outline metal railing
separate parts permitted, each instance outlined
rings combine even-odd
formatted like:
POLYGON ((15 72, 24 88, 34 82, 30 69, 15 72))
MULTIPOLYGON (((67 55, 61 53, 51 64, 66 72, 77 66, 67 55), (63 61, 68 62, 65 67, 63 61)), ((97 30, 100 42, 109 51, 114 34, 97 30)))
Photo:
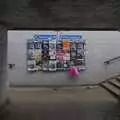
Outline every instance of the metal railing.
POLYGON ((106 65, 113 63, 117 61, 120 61, 120 56, 119 56, 112 58, 104 62, 104 64, 108 64, 106 65))

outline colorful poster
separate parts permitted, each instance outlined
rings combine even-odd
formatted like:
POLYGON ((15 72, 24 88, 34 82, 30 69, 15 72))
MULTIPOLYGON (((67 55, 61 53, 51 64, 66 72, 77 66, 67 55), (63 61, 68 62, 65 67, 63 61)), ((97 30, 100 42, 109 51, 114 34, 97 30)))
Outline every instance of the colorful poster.
POLYGON ((82 68, 85 67, 85 47, 85 41, 82 40, 82 36, 80 35, 68 35, 63 34, 59 35, 36 35, 31 39, 27 41, 27 55, 28 71, 38 71, 36 70, 49 71, 66 70, 71 66, 78 66, 80 69, 82 65, 82 68))
POLYGON ((70 41, 66 40, 63 40, 63 50, 70 50, 70 41))

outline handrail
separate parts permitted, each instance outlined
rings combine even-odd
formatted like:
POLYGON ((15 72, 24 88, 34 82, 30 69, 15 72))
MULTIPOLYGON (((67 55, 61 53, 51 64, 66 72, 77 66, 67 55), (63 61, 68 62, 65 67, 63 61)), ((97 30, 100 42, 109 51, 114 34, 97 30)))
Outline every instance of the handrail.
POLYGON ((115 61, 116 60, 120 59, 120 56, 117 57, 113 58, 112 58, 104 62, 104 64, 109 64, 115 61))

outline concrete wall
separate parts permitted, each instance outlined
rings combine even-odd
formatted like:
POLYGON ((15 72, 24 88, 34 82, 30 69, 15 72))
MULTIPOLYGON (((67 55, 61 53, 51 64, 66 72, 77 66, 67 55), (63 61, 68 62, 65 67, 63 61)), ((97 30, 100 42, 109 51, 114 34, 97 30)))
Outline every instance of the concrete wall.
POLYGON ((120 26, 120 0, 18 0, 20 1, 14 0, 0 0, 0 22, 4 22, 4 23, 8 24, 9 28, 12 29, 16 28, 19 29, 28 28, 26 29, 37 28, 44 28, 55 29, 66 28, 71 29, 69 28, 76 29, 86 29, 90 28, 103 29, 118 29, 120 26))
POLYGON ((0 27, 0 105, 4 102, 7 96, 8 84, 8 82, 6 78, 7 78, 7 74, 5 73, 7 73, 6 68, 7 63, 6 65, 7 59, 7 29, 1 26, 0 27))
MULTIPOLYGON (((112 58, 120 55, 119 50, 120 52, 120 33, 116 31, 116 32, 111 31, 105 32, 107 31, 71 31, 71 33, 81 33, 83 34, 83 38, 87 40, 87 54, 86 58, 87 66, 87 70, 83 72, 80 73, 80 77, 78 79, 74 79, 74 80, 70 78, 69 77, 66 72, 61 72, 49 73, 39 72, 31 74, 26 72, 26 39, 31 38, 34 33, 44 33, 44 31, 9 31, 8 34, 8 62, 16 64, 16 66, 14 70, 9 70, 8 73, 8 78, 12 86, 13 85, 75 85, 92 84, 97 83, 115 74, 119 74, 120 72, 120 61, 119 61, 107 66, 104 65, 104 61, 110 58, 112 58)), ((63 32, 67 33, 69 32, 65 31, 63 32)))

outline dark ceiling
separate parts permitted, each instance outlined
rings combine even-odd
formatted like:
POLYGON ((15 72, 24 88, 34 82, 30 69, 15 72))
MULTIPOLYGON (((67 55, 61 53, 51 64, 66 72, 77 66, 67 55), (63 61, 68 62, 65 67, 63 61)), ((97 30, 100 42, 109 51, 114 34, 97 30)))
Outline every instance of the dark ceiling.
POLYGON ((95 30, 103 29, 118 30, 120 26, 120 0, 0 0, 0 23, 5 25, 10 29, 59 29, 57 30, 65 29, 77 29, 82 30, 97 29, 95 30))

